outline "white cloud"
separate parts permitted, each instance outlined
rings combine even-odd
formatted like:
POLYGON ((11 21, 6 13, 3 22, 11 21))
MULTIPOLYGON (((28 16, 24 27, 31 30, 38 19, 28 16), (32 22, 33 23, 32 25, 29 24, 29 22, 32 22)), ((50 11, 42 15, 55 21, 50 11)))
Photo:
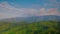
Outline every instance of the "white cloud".
POLYGON ((52 8, 45 10, 45 8, 40 8, 40 10, 29 8, 16 8, 10 5, 6 2, 4 2, 0 4, 0 18, 5 18, 18 17, 25 17, 32 16, 36 16, 49 15, 59 15, 59 13, 56 8, 52 8))
POLYGON ((59 17, 60 13, 60 12, 58 12, 57 8, 51 8, 46 10, 45 8, 41 8, 39 12, 37 12, 39 13, 35 15, 39 16, 48 15, 58 15, 59 17))
POLYGON ((0 18, 5 18, 18 17, 26 17, 30 15, 33 16, 36 12, 37 10, 36 9, 26 8, 18 8, 20 9, 13 7, 6 2, 4 2, 0 4, 0 18))

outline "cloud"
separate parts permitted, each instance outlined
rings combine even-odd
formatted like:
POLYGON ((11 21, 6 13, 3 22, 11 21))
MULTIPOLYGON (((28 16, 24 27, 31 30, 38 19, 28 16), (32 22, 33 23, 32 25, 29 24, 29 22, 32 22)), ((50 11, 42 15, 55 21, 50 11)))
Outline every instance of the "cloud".
POLYGON ((19 17, 26 17, 33 16, 37 16, 50 15, 59 15, 59 13, 57 9, 55 8, 51 8, 46 10, 45 8, 40 8, 39 10, 31 8, 16 8, 10 5, 6 2, 2 2, 4 3, 0 3, 0 18, 6 18, 19 17))
POLYGON ((0 4, 0 15, 1 17, 0 18, 11 18, 11 17, 27 17, 30 16, 30 15, 33 16, 36 13, 37 10, 36 9, 32 9, 32 8, 16 8, 10 5, 7 2, 4 2, 0 4), (2 15, 2 16, 1 15, 2 15))
POLYGON ((60 2, 57 1, 59 0, 46 0, 48 1, 44 0, 47 2, 45 4, 44 2, 44 7, 52 7, 56 8, 60 7, 60 2))
POLYGON ((47 11, 48 14, 46 15, 57 15, 58 13, 58 12, 57 8, 51 8, 47 10, 48 12, 47 11))
POLYGON ((39 12, 37 13, 39 14, 35 14, 39 16, 50 15, 58 15, 59 17, 60 13, 60 12, 58 12, 57 8, 50 8, 46 10, 45 8, 41 8, 39 12))
POLYGON ((55 2, 56 4, 57 0, 48 0, 51 2, 55 2))

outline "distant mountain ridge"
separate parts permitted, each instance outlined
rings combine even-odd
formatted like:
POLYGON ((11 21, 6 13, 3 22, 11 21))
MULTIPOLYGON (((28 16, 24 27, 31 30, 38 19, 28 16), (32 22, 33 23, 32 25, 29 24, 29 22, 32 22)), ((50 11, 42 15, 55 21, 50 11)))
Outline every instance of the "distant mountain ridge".
POLYGON ((6 21, 10 22, 8 21, 13 22, 19 22, 23 21, 30 22, 40 21, 45 20, 43 21, 48 20, 55 20, 60 21, 60 16, 52 15, 47 15, 43 16, 37 16, 25 17, 21 17, 11 18, 0 20, 2 21, 6 21))

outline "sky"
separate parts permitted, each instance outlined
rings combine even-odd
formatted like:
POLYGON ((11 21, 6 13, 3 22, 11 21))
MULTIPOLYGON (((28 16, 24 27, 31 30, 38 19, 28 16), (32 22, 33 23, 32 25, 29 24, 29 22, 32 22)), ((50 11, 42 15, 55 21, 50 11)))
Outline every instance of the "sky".
POLYGON ((8 18, 19 17, 27 17, 34 16, 38 16, 51 15, 56 15, 60 16, 60 0, 0 0, 0 19, 8 18))

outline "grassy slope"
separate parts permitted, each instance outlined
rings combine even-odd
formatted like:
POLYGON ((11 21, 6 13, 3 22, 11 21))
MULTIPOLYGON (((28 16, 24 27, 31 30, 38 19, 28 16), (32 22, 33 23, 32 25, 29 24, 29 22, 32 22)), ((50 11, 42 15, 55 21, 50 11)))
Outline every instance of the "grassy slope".
MULTIPOLYGON (((0 22, 0 34, 58 34, 56 33, 60 34, 59 31, 60 33, 59 29, 60 25, 58 28, 58 21, 41 21, 39 22, 28 23, 24 22, 16 23, 12 23, 8 22, 10 23, 6 22, 0 22)), ((59 21, 59 23, 60 23, 60 22, 59 21)))

